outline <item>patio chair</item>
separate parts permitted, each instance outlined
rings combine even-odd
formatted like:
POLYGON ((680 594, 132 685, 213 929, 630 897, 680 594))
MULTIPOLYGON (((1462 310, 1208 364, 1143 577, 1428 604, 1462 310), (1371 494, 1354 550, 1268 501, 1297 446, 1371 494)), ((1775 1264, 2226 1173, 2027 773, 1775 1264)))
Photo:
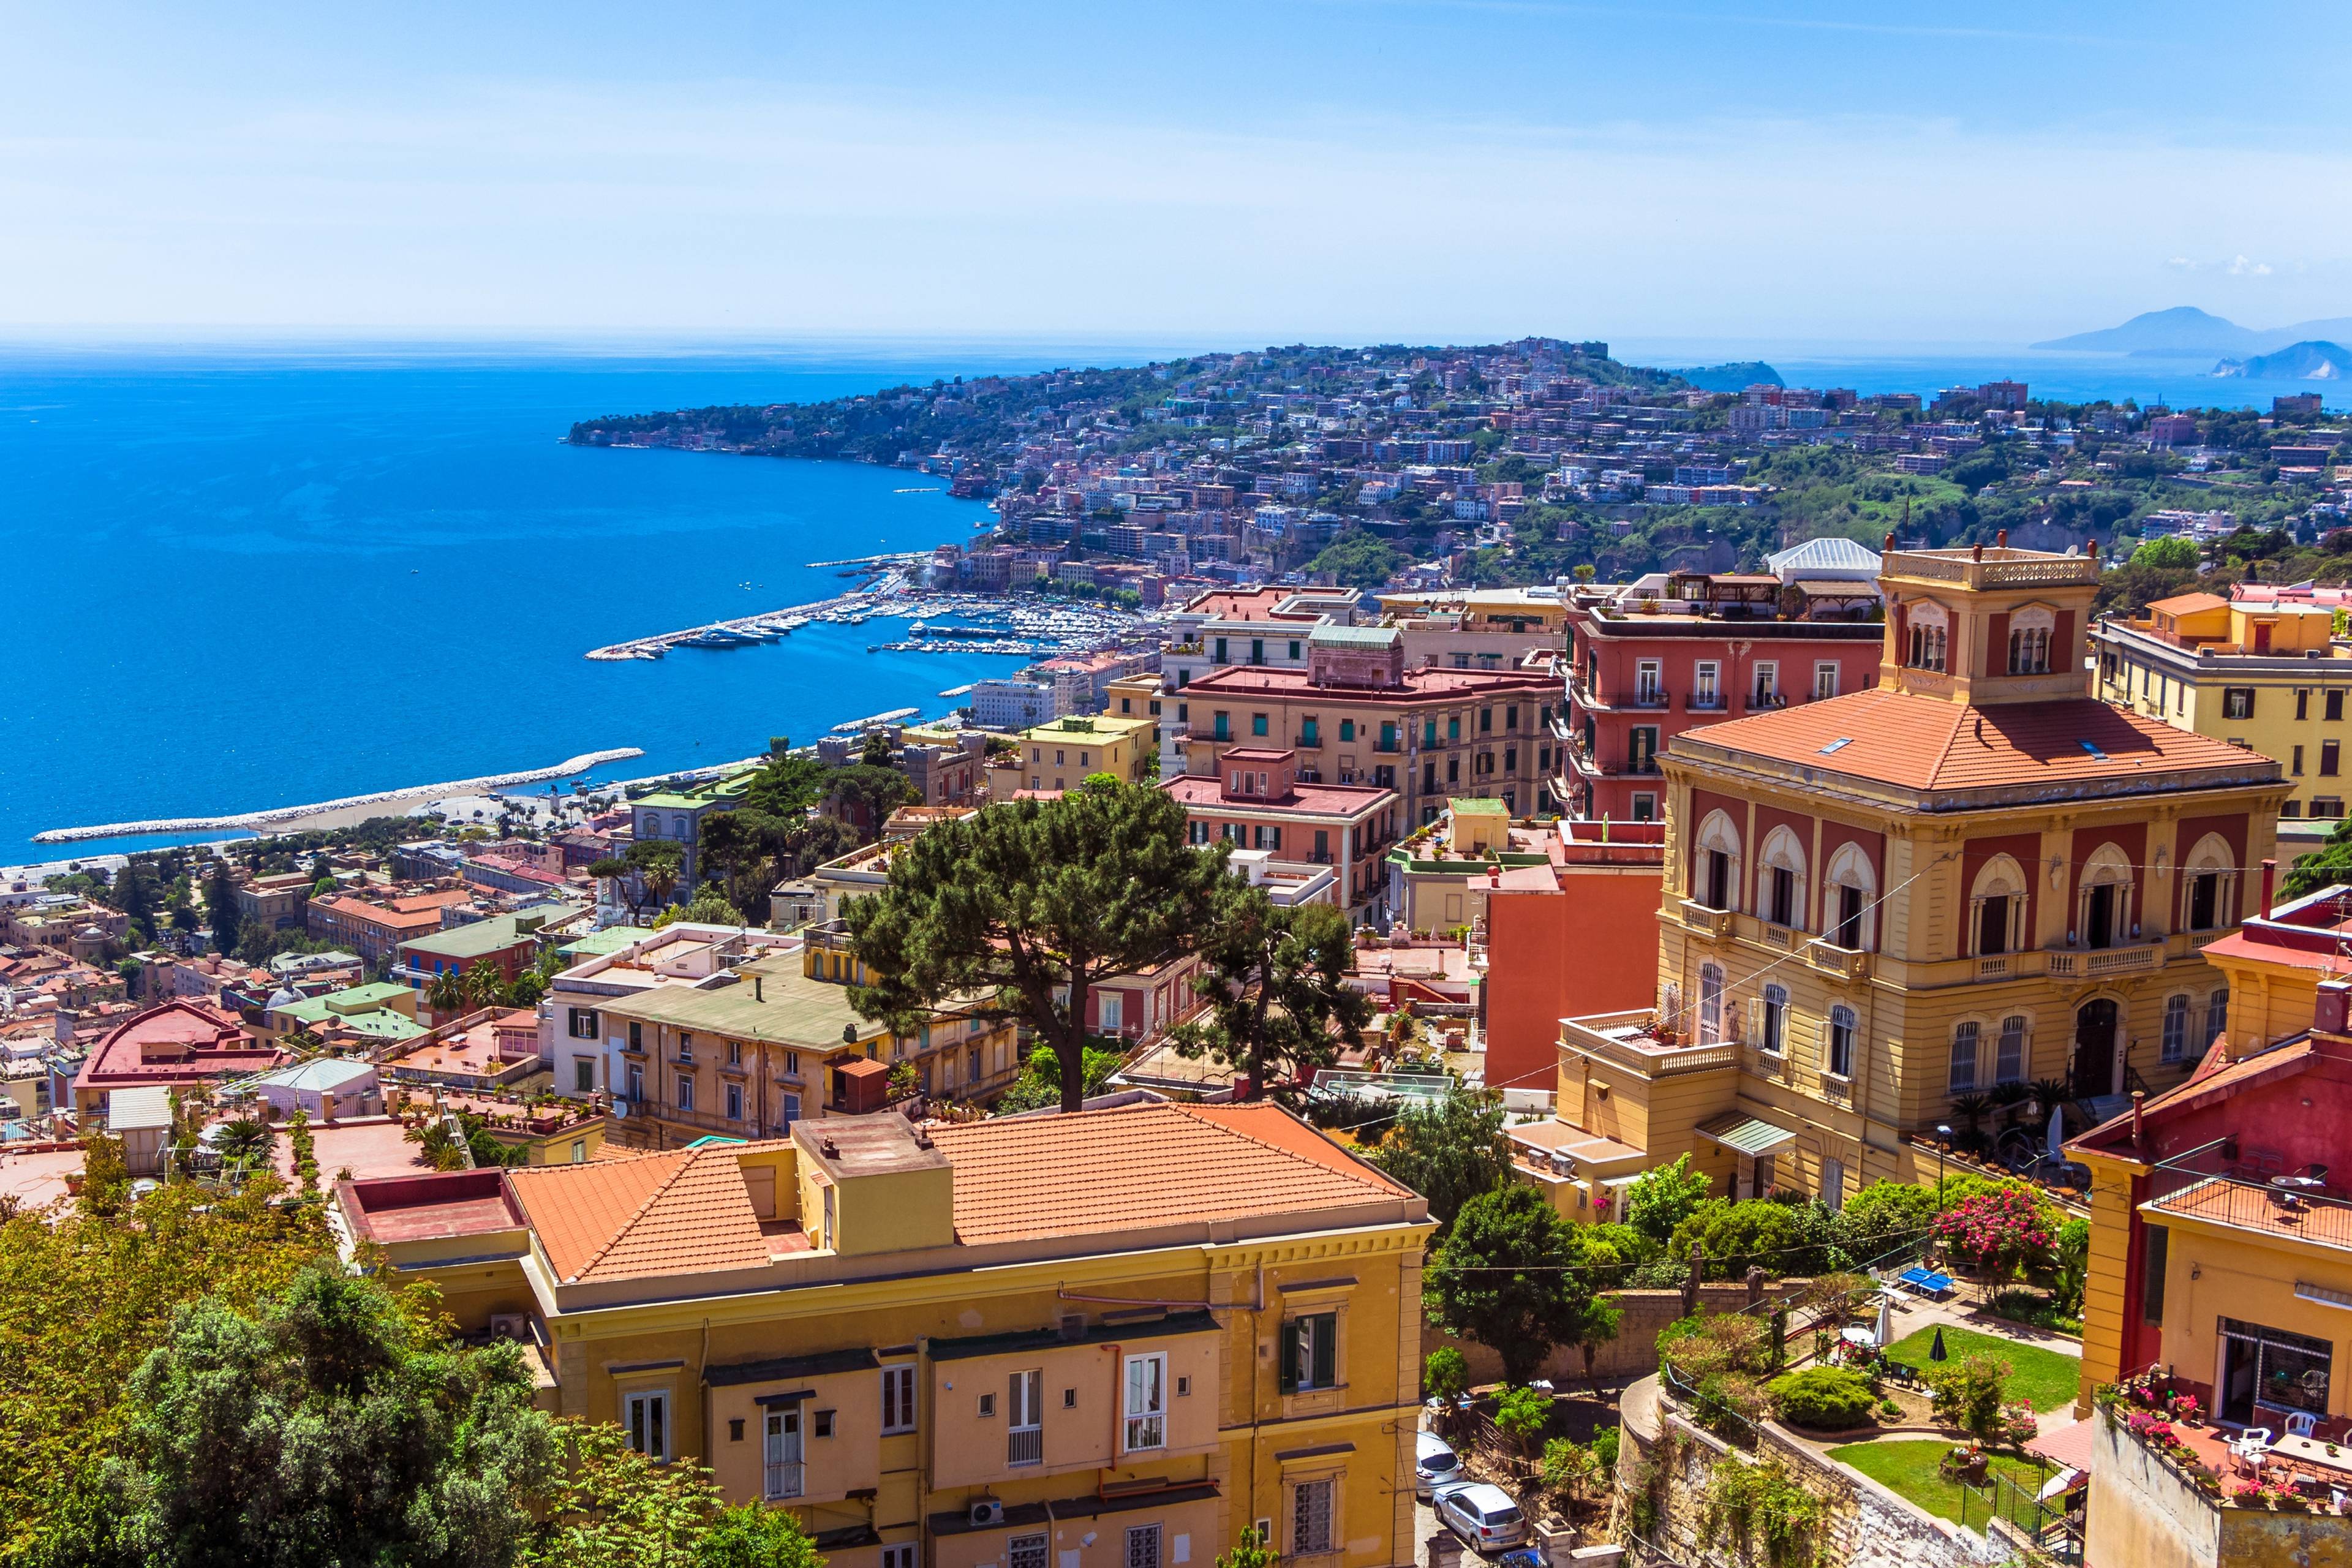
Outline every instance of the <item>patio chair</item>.
POLYGON ((2298 1437, 2312 1437, 2315 1434, 2317 1419, 2314 1415, 2306 1412, 2297 1412, 2286 1415, 2284 1428, 2288 1436, 2298 1437))
POLYGON ((2230 1451, 2249 1476, 2258 1474, 2268 1457, 2268 1450, 2273 1436, 2270 1428, 2247 1427, 2229 1444, 2230 1451))

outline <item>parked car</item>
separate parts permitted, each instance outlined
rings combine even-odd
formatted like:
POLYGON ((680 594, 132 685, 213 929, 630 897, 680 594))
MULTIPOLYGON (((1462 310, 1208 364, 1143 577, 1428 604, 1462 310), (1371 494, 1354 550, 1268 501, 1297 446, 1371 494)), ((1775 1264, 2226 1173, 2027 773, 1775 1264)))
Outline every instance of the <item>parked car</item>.
POLYGON ((1433 1489, 1433 1505, 1439 1519, 1469 1546, 1482 1553, 1491 1553, 1523 1542, 1528 1533, 1526 1521, 1517 1503, 1501 1489, 1488 1482, 1465 1482, 1441 1484, 1433 1489))
POLYGON ((1415 1495, 1421 1500, 1433 1500, 1434 1487, 1463 1479, 1461 1461, 1450 1445, 1435 1434, 1424 1431, 1416 1434, 1416 1470, 1415 1495))

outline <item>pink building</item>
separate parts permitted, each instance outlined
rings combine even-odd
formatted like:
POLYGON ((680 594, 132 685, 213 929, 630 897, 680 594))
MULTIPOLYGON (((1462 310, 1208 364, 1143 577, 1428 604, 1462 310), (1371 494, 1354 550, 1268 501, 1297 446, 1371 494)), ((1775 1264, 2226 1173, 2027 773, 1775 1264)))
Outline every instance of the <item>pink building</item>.
POLYGON ((1580 595, 1568 610, 1570 649, 1562 754, 1566 765, 1552 786, 1571 817, 1646 821, 1659 818, 1664 794, 1656 755, 1675 735, 1733 718, 1858 691, 1874 684, 1882 652, 1883 625, 1864 618, 1877 601, 1875 584, 1860 581, 1684 576, 1666 577, 1656 599, 1580 595), (1747 592, 1768 582, 1770 593, 1747 592))
POLYGON ((1393 788, 1302 782, 1297 752, 1292 749, 1234 747, 1219 755, 1217 774, 1190 774, 1169 780, 1161 786, 1186 807, 1189 837, 1195 845, 1231 841, 1238 848, 1269 850, 1277 859, 1333 867, 1340 907, 1360 922, 1384 920, 1386 847, 1397 837, 1401 798, 1393 788))

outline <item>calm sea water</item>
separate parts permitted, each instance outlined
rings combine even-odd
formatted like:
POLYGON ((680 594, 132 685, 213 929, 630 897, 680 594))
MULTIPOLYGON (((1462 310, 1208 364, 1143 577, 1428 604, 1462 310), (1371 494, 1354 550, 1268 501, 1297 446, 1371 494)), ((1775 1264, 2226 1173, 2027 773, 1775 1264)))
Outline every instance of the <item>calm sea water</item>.
POLYGON ((590 663, 583 651, 623 637, 824 597, 850 584, 805 563, 967 539, 985 508, 946 496, 941 479, 863 465, 566 447, 557 438, 582 416, 712 403, 810 399, 917 379, 1102 361, 1055 344, 1024 350, 797 352, 660 357, 333 350, 247 353, 0 350, 0 606, 11 667, 0 688, 0 865, 127 846, 35 847, 29 835, 48 826, 242 811, 548 765, 588 751, 636 745, 647 755, 604 771, 625 777, 744 757, 781 733, 803 741, 841 721, 905 705, 943 712, 940 690, 1019 666, 1018 658, 866 652, 894 623, 807 628, 776 643, 733 650, 677 649, 661 662, 590 663))

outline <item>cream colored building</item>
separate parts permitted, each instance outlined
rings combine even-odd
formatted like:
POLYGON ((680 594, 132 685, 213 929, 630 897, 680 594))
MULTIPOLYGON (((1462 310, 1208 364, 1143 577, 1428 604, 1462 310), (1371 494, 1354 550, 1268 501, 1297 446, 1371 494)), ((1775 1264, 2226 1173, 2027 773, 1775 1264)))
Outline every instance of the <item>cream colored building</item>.
POLYGON ((1956 1103, 2000 1087, 2054 1080, 2094 1114, 2113 1114, 2132 1089, 2163 1089, 2184 1077, 2227 1017, 2227 992, 2200 950, 2233 929, 2251 893, 2247 869, 2272 854, 2277 804, 2288 793, 2277 764, 2258 753, 2095 700, 2084 694, 2083 642, 2097 561, 1998 549, 1888 553, 1882 581, 1890 606, 1877 687, 1679 735, 1662 757, 1669 800, 1655 1010, 1563 1021, 1559 1105, 1562 1121, 1663 1163, 1685 1151, 1738 1195, 1792 1186, 1836 1201, 1871 1180, 1916 1176, 1916 1136, 1956 1117, 1956 1103))

